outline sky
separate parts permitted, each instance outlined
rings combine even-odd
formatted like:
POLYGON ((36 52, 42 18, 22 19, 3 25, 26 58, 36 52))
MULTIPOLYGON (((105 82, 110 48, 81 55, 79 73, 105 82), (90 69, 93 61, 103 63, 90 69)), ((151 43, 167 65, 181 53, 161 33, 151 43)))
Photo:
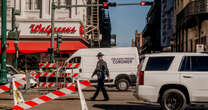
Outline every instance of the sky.
MULTIPOLYGON (((112 30, 111 34, 116 34, 117 36, 117 46, 120 47, 127 47, 131 46, 131 39, 133 39, 135 38, 135 34, 136 28, 140 33, 144 29, 146 22, 146 15, 150 7, 148 6, 143 6, 137 5, 139 6, 123 6, 111 7, 109 8, 109 12, 111 20, 112 30)), ((109 2, 125 3, 134 2, 139 2, 143 0, 109 0, 109 2)))

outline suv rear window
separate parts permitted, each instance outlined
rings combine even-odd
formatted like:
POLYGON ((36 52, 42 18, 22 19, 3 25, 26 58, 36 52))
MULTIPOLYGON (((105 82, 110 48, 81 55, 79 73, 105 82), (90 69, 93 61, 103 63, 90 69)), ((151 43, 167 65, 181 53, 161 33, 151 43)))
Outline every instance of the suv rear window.
POLYGON ((150 57, 147 63, 145 70, 148 71, 164 71, 168 70, 174 58, 175 57, 169 56, 171 57, 167 56, 169 57, 150 57))
POLYGON ((185 56, 183 59, 180 71, 208 71, 208 56, 185 56))

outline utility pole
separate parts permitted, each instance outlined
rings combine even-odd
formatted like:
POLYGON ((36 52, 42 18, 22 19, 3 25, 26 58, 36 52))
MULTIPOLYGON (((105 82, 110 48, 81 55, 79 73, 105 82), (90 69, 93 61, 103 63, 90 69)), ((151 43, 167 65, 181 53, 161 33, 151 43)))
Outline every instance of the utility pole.
POLYGON ((6 62, 6 50, 7 46, 6 45, 7 29, 7 0, 1 0, 2 2, 1 1, 2 7, 2 16, 1 21, 2 19, 1 25, 2 23, 1 30, 1 35, 2 33, 1 38, 1 67, 0 74, 1 72, 0 77, 0 84, 4 84, 8 83, 7 77, 6 62))
POLYGON ((54 55, 55 57, 54 52, 54 19, 55 15, 54 17, 55 13, 55 4, 54 0, 52 0, 52 8, 51 12, 52 10, 51 15, 51 46, 50 50, 51 54, 50 59, 50 63, 54 63, 54 55))

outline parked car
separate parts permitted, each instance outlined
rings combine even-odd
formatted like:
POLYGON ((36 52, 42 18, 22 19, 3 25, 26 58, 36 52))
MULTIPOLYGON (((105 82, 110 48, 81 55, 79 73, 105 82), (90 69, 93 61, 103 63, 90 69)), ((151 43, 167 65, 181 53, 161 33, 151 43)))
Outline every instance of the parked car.
MULTIPOLYGON (((12 80, 12 78, 13 76, 16 80, 21 79, 25 77, 26 79, 26 75, 24 74, 20 74, 14 67, 10 65, 6 65, 7 73, 7 77, 9 82, 13 81, 12 80)), ((38 84, 37 83, 33 77, 31 77, 30 80, 30 87, 34 87, 38 84)), ((20 88, 24 88, 26 85, 26 84, 22 87, 20 88)))
POLYGON ((202 53, 160 53, 154 54, 145 55, 144 62, 138 75, 137 89, 135 95, 136 97, 144 100, 149 102, 160 103, 161 107, 166 110, 182 110, 188 105, 194 103, 201 103, 208 102, 208 54, 202 53))
POLYGON ((139 60, 137 48, 131 47, 129 48, 101 48, 85 49, 81 49, 76 52, 67 60, 66 59, 66 63, 80 63, 80 66, 76 69, 79 69, 80 73, 80 80, 91 80, 89 81, 93 84, 91 85, 95 85, 97 81, 97 77, 96 76, 92 78, 91 77, 91 76, 95 69, 98 60, 96 56, 98 52, 102 52, 104 55, 104 59, 107 63, 110 74, 110 81, 106 81, 105 85, 108 86, 116 86, 118 90, 125 91, 123 90, 128 90, 129 86, 137 84, 136 83, 137 67, 139 64, 139 60))

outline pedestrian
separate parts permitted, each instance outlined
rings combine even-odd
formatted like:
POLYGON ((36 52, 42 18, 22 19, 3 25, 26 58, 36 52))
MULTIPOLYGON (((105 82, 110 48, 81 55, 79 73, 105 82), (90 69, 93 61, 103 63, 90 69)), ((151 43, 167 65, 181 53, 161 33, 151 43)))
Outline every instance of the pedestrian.
POLYGON ((105 77, 107 76, 107 77, 108 82, 110 80, 108 66, 107 68, 107 64, 103 59, 104 53, 103 55, 100 51, 97 55, 98 59, 97 65, 95 70, 91 77, 93 78, 94 75, 97 75, 98 81, 98 83, 96 91, 94 95, 91 99, 93 101, 95 100, 99 93, 99 92, 101 88, 104 98, 103 102, 104 101, 108 101, 109 99, 109 97, 106 90, 104 86, 105 77))

